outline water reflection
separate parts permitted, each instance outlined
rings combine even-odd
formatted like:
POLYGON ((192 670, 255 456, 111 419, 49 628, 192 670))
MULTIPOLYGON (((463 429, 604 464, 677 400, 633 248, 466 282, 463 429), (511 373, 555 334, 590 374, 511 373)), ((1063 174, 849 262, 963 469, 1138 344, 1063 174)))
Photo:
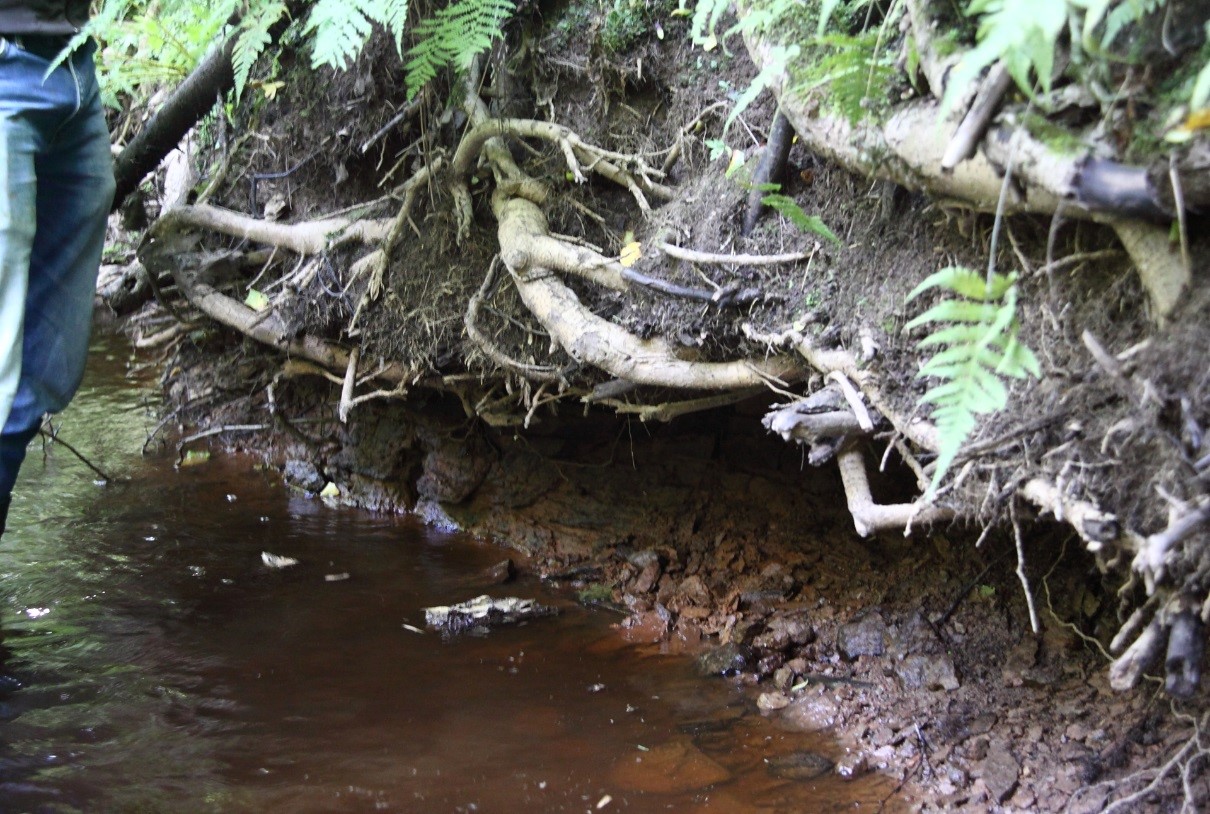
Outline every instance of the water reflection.
POLYGON ((422 607, 466 599, 488 589, 477 574, 502 556, 500 551, 397 519, 333 509, 291 495, 274 480, 251 472, 247 462, 222 460, 174 471, 170 457, 142 459, 138 452, 153 422, 142 405, 147 391, 125 377, 125 351, 117 340, 100 341, 85 389, 62 424, 63 436, 125 480, 103 487, 62 448, 32 454, 15 496, 9 532, 0 543, 0 614, 8 656, 5 669, 26 685, 0 702, 0 810, 51 812, 355 812, 818 811, 875 809, 892 785, 880 777, 846 785, 832 776, 808 783, 774 780, 764 768, 766 756, 803 748, 829 749, 747 715, 745 701, 726 684, 693 678, 683 661, 641 655, 609 634, 610 621, 524 581, 509 591, 566 607, 560 618, 453 641, 404 628, 423 625, 422 607), (262 550, 298 558, 298 567, 272 572, 260 562, 262 550))

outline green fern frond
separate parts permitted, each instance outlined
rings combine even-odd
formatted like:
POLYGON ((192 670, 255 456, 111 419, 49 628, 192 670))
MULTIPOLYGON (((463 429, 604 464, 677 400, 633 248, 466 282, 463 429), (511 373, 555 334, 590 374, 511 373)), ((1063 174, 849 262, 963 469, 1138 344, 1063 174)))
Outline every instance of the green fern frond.
POLYGON ((405 66, 408 98, 412 97, 443 68, 452 67, 458 70, 465 70, 476 56, 489 48, 501 34, 502 25, 515 11, 514 0, 460 0, 419 23, 414 30, 418 42, 408 52, 408 59, 405 66))
POLYGON ((796 45, 771 47, 766 55, 766 62, 758 74, 736 100, 735 105, 724 124, 724 134, 740 114, 759 97, 760 93, 767 87, 772 85, 785 70, 788 63, 799 55, 801 49, 796 45))
POLYGON ((917 376, 941 379, 921 400, 935 405, 933 417, 938 429, 940 447, 933 477, 925 496, 931 497, 978 422, 978 416, 1001 411, 1008 403, 1009 391, 1002 377, 1020 378, 1041 376, 1040 365, 1031 350, 1018 340, 1016 276, 993 273, 989 279, 966 267, 948 267, 928 277, 907 296, 908 302, 930 289, 939 288, 955 294, 955 298, 944 300, 905 324, 905 331, 929 324, 939 325, 938 329, 918 342, 917 349, 945 346, 922 366, 917 376))
POLYGON ((401 44, 408 5, 407 0, 318 0, 313 7, 303 30, 305 34, 314 36, 312 63, 315 67, 326 65, 342 70, 360 54, 376 23, 387 29, 396 40, 397 45, 401 44))
POLYGON ((240 99, 251 70, 256 61, 271 41, 269 30, 288 12, 284 3, 275 0, 260 5, 250 10, 241 22, 240 30, 232 53, 235 99, 240 99))

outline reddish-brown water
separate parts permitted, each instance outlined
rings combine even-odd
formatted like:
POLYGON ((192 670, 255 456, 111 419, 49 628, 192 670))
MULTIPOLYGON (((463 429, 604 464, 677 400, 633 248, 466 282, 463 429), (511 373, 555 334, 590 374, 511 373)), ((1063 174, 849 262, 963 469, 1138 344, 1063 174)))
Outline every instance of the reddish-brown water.
POLYGON ((26 685, 0 699, 0 811, 9 812, 779 812, 876 811, 895 786, 878 775, 847 783, 832 775, 808 782, 775 779, 765 759, 801 749, 838 755, 828 740, 784 731, 752 711, 745 695, 726 681, 697 678, 687 661, 620 646, 610 615, 588 611, 532 580, 495 588, 476 575, 505 555, 501 550, 400 519, 329 507, 293 494, 243 461, 220 460, 175 470, 173 455, 141 458, 138 451, 153 423, 141 403, 146 391, 127 378, 121 342, 100 341, 84 392, 61 422, 63 437, 125 481, 101 487, 63 448, 31 453, 0 548, 0 621, 8 654, 2 669, 26 685), (425 606, 460 601, 488 591, 540 598, 563 607, 562 615, 477 638, 417 634, 425 606), (294 568, 271 572, 261 563, 262 550, 299 559, 294 568))

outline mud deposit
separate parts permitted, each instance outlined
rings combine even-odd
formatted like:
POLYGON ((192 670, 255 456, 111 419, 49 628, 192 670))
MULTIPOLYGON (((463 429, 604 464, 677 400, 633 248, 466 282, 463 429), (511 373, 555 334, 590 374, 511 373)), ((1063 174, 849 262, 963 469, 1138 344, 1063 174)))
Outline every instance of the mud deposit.
POLYGON ((690 659, 627 646, 610 627, 617 615, 575 604, 571 592, 536 579, 532 568, 506 586, 490 568, 506 555, 499 548, 401 518, 323 504, 289 492, 245 458, 218 458, 177 469, 171 454, 140 458, 137 452, 151 426, 140 391, 122 378, 126 350, 114 342, 95 355, 90 383, 62 422, 61 432, 122 481, 102 487, 61 447, 42 460, 31 454, 0 551, 5 656, 0 670, 25 685, 0 697, 0 810, 16 812, 264 812, 779 811, 902 810, 894 777, 870 775, 851 783, 831 768, 846 761, 845 749, 826 737, 786 729, 729 684, 697 676, 690 659), (468 598, 485 591, 535 598, 561 608, 559 616, 476 636, 443 637, 423 631, 425 606, 468 598), (261 551, 299 560, 288 568, 267 569, 261 551))

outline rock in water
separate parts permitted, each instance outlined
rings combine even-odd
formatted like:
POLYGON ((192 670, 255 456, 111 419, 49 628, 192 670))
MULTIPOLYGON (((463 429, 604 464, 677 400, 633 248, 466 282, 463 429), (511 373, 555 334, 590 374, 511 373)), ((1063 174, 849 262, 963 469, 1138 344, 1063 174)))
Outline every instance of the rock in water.
POLYGON ((498 598, 482 595, 466 602, 449 606, 437 606, 424 609, 427 626, 447 633, 454 634, 481 628, 485 630, 499 625, 512 624, 534 618, 557 614, 556 608, 542 605, 535 600, 512 597, 498 598))
POLYGON ((830 759, 818 753, 807 751, 800 751, 786 755, 770 758, 766 760, 768 772, 773 776, 782 779, 800 781, 812 780, 827 774, 833 770, 834 764, 830 759))
POLYGON ((733 643, 728 643, 720 646, 699 656, 695 665, 698 673, 704 677, 717 676, 731 677, 735 675, 754 664, 754 654, 750 646, 733 643))
POLYGON ((679 738, 651 748, 645 752, 639 752, 631 759, 624 760, 615 765, 610 775, 611 780, 625 791, 664 794, 684 793, 699 790, 730 779, 730 772, 699 749, 688 738, 679 738))

